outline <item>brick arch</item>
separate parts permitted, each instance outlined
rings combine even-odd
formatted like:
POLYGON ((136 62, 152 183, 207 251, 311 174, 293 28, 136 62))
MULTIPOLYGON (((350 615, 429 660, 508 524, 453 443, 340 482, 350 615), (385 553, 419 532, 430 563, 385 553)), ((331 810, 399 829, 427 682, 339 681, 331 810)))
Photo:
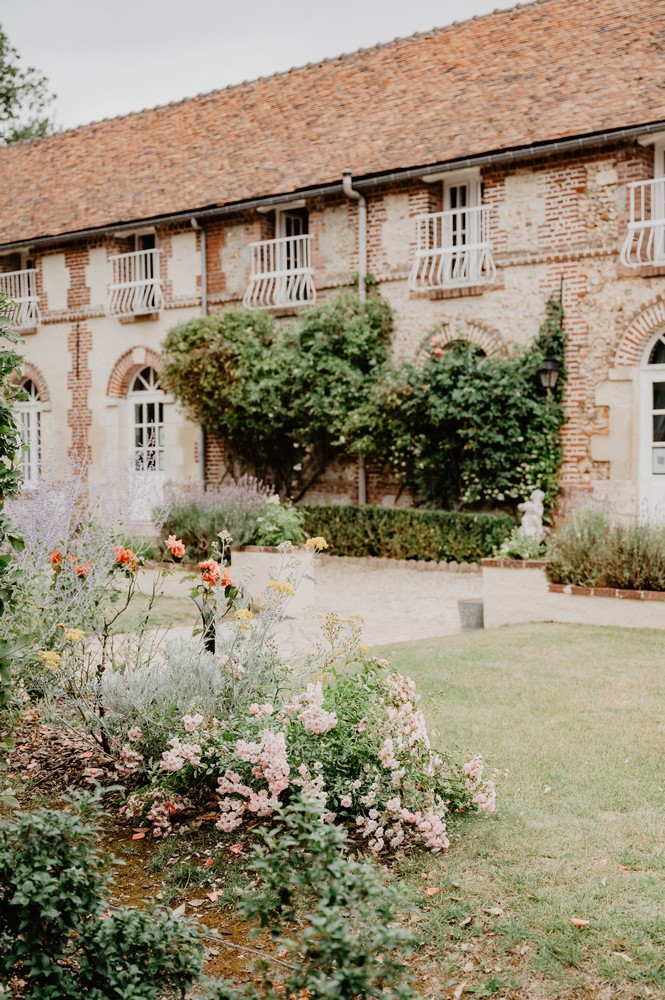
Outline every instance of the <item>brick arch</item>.
POLYGON ((123 398, 127 396, 130 376, 138 369, 150 366, 160 373, 161 365, 161 356, 154 350, 140 346, 136 346, 125 352, 118 360, 113 368, 107 384, 107 395, 110 396, 123 398))
POLYGON ((494 329, 479 321, 456 320, 442 320, 439 331, 433 331, 429 333, 421 345, 421 353, 429 353, 429 346, 432 336, 436 333, 438 345, 443 347, 455 341, 466 341, 474 344, 481 348, 487 356, 496 355, 507 356, 507 347, 499 333, 494 329))
POLYGON ((44 404, 50 403, 50 396, 46 381, 40 369, 30 361, 24 361, 22 367, 22 372, 21 377, 13 376, 11 381, 15 383, 22 383, 29 379, 35 384, 39 395, 40 402, 44 404))
POLYGON ((659 296, 636 314, 623 334, 616 349, 613 360, 614 366, 638 366, 641 362, 648 344, 653 340, 658 332, 662 332, 665 327, 665 297, 659 296))

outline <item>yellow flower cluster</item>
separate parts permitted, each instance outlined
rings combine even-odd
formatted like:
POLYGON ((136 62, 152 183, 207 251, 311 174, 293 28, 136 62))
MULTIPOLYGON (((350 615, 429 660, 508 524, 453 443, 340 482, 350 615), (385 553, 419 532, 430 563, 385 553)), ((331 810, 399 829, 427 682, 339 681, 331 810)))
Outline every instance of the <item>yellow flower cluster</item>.
POLYGON ((295 588, 290 583, 283 581, 271 580, 267 586, 267 589, 276 591, 276 592, 290 596, 295 596, 296 592, 295 588))
POLYGON ((239 631, 244 632, 248 629, 251 619, 251 611, 248 609, 239 609, 234 612, 235 619, 238 623, 239 631))
POLYGON ((45 669, 54 670, 61 665, 61 656, 57 652, 40 650, 39 649, 38 654, 45 669))
POLYGON ((73 643, 79 642, 85 638, 85 633, 83 630, 76 628, 67 628, 64 634, 65 641, 73 643))
POLYGON ((309 549, 315 549, 319 551, 329 548, 327 541, 321 536, 315 536, 308 539, 305 543, 305 547, 309 549))

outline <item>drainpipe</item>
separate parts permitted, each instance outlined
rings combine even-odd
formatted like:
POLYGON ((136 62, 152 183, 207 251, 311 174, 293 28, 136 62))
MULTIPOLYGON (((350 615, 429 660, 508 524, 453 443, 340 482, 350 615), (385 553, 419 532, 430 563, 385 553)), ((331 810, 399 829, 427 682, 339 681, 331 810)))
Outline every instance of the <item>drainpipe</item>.
POLYGON ((205 317, 208 313, 207 290, 207 247, 206 232, 205 228, 200 225, 196 218, 192 217, 190 221, 192 228, 200 235, 201 263, 201 314, 205 317))
POLYGON ((361 311, 364 311, 366 299, 366 286, 365 281, 367 274, 367 204, 364 196, 352 187, 352 173, 350 169, 345 169, 342 174, 343 191, 347 198, 358 202, 358 292, 361 311))
MULTIPOLYGON (((367 249, 367 205, 365 197, 352 187, 352 173, 350 169, 345 169, 342 174, 343 191, 347 198, 358 202, 358 291, 360 311, 364 313, 366 304, 367 249)), ((358 506, 364 506, 367 501, 367 485, 364 455, 360 454, 358 458, 358 506)))
MULTIPOLYGON (((208 313, 207 288, 207 238, 206 229, 200 225, 196 218, 192 217, 190 221, 192 227, 199 235, 200 240, 201 262, 201 314, 205 317, 208 313)), ((200 441, 199 445, 200 453, 200 477, 204 487, 206 480, 206 437, 205 430, 202 426, 200 429, 200 441)))

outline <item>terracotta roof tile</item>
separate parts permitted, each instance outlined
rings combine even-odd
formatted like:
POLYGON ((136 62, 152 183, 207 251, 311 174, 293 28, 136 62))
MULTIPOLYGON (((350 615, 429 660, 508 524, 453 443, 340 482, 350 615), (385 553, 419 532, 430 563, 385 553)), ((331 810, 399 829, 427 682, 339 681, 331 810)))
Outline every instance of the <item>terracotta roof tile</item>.
POLYGON ((665 120, 665 77, 662 70, 665 39, 665 0, 538 0, 526 5, 176 103, 85 126, 47 138, 0 149, 0 243, 5 243, 279 194, 339 180, 344 167, 362 176, 570 136, 665 120))

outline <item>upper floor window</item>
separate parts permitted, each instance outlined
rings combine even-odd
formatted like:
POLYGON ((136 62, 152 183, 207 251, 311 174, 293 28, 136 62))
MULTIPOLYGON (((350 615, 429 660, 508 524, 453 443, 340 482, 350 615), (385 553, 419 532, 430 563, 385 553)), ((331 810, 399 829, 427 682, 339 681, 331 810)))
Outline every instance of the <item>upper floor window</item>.
POLYGON ((109 287, 109 296, 107 311, 110 315, 127 316, 145 315, 159 311, 164 305, 164 300, 161 283, 159 258, 161 251, 155 247, 155 235, 150 233, 135 235, 135 248, 133 252, 114 255, 110 259, 113 266, 113 280, 109 287))
POLYGON ((316 298, 311 261, 311 237, 308 231, 309 219, 307 210, 301 202, 275 210, 274 228, 275 239, 250 243, 250 279, 243 301, 246 308, 284 307, 315 302, 316 298))
POLYGON ((0 259, 0 289, 13 303, 9 314, 13 325, 18 331, 33 328, 40 322, 41 318, 36 287, 36 273, 33 262, 24 254, 11 254, 0 259))
POLYGON ((628 187, 628 206, 629 212, 628 231, 625 237, 621 253, 621 262, 628 267, 638 267, 644 265, 665 265, 665 138, 646 137, 643 143, 654 144, 654 175, 652 179, 630 183, 628 187))
POLYGON ((42 405, 37 387, 31 379, 26 379, 21 383, 21 388, 28 396, 27 400, 18 401, 15 405, 21 437, 22 451, 20 457, 20 464, 24 485, 33 486, 37 484, 39 480, 41 465, 41 419, 42 405))
POLYGON ((451 173, 443 178, 443 211, 419 216, 416 220, 417 234, 416 256, 410 272, 409 285, 412 290, 444 289, 492 283, 496 274, 489 232, 489 216, 487 207, 483 205, 482 186, 478 170, 461 174, 451 173))

